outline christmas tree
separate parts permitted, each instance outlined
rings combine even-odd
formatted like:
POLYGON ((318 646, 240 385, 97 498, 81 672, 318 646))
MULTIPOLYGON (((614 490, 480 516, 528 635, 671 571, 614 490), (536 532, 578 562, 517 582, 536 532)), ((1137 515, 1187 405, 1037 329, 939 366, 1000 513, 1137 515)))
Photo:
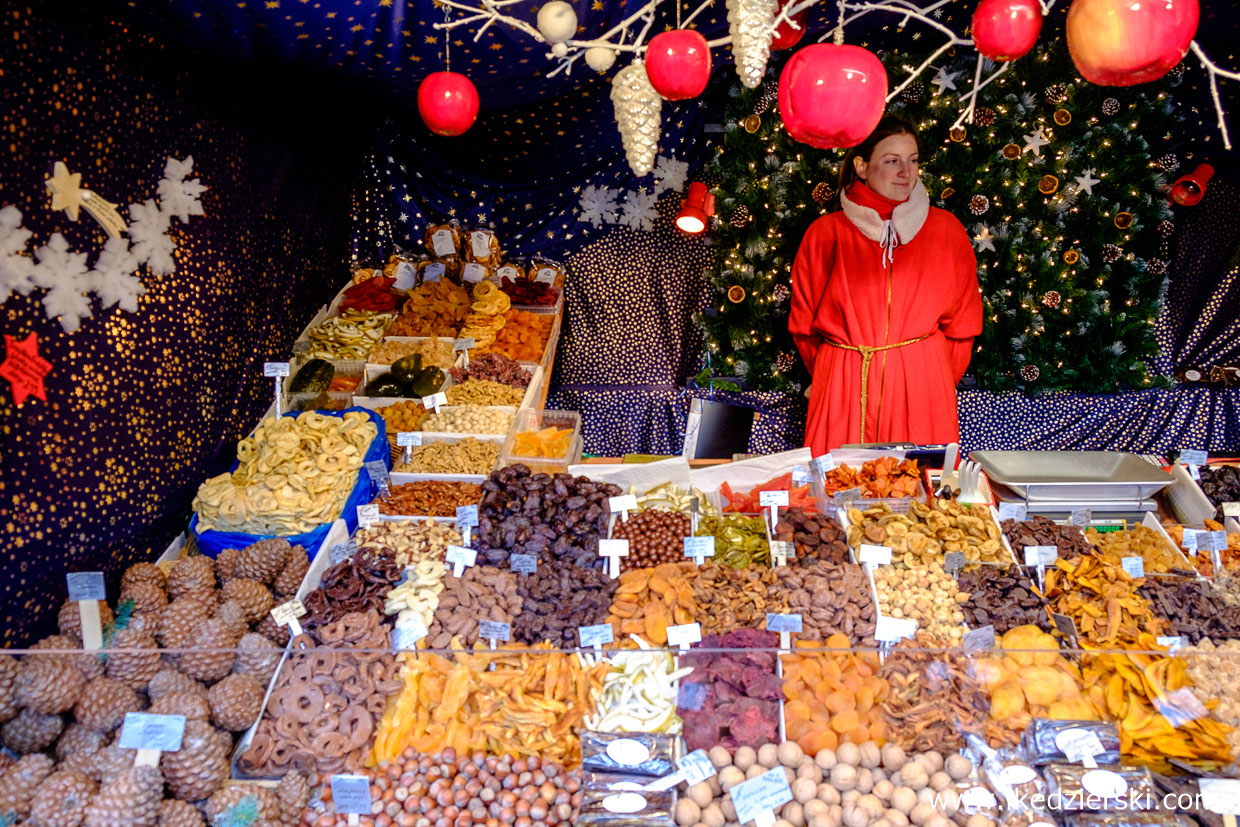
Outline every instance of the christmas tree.
MULTIPOLYGON (((1155 83, 1126 88, 1098 87, 1075 77, 1065 49, 1055 42, 1017 61, 981 92, 972 123, 954 128, 977 58, 971 54, 944 61, 926 83, 913 82, 887 109, 918 125, 923 180, 933 205, 953 212, 968 230, 977 253, 985 319, 968 374, 987 390, 1110 392, 1161 384, 1148 365, 1157 350, 1154 327, 1167 281, 1165 248, 1173 226, 1165 192, 1179 161, 1167 149, 1177 116, 1169 91, 1178 81, 1178 71, 1155 83)), ((770 68, 764 87, 750 91, 736 85, 729 94, 724 141, 709 167, 719 215, 712 232, 717 258, 707 277, 715 290, 698 318, 717 374, 738 376, 749 388, 798 391, 809 381, 787 329, 790 272, 804 231, 821 215, 839 207, 834 187, 844 152, 818 150, 790 140, 778 118, 775 96, 778 67, 770 68)), ((894 88, 922 58, 882 56, 894 88)))

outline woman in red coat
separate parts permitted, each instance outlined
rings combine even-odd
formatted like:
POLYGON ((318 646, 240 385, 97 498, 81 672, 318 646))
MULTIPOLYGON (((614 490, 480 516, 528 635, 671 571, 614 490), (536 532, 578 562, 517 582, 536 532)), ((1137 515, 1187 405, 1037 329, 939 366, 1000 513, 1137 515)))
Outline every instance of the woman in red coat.
POLYGON ((812 377, 805 443, 817 456, 845 443, 907 441, 923 444, 959 441, 956 388, 969 363, 973 338, 981 331, 982 313, 973 247, 964 226, 950 213, 932 206, 919 176, 917 142, 912 125, 899 118, 884 117, 871 136, 848 153, 841 172, 841 210, 816 220, 804 235, 793 269, 789 328, 812 377))

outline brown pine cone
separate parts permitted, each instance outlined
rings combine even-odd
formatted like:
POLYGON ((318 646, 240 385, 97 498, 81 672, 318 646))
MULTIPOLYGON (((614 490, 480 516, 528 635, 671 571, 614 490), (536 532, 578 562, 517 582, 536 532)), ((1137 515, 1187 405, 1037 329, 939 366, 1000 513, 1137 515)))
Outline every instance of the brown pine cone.
POLYGON ((77 721, 99 732, 110 733, 120 726, 126 713, 142 711, 144 705, 132 688, 116 680, 101 676, 86 685, 78 702, 74 708, 74 715, 77 721))
POLYGON ((166 799, 160 803, 158 827, 205 827, 205 823, 202 815, 196 807, 178 799, 166 799))
POLYGON ((213 823, 230 809, 253 797, 258 814, 255 824, 265 821, 280 822, 281 810, 276 794, 269 788, 257 786, 226 783, 210 797, 205 806, 205 811, 208 821, 213 823))
POLYGON ((131 617, 127 629, 133 632, 146 634, 153 638, 157 637, 162 615, 162 610, 158 613, 134 613, 131 617))
POLYGON ((208 557, 200 555, 179 560, 172 568, 167 579, 167 587, 170 598, 174 600, 189 593, 214 590, 216 583, 213 561, 208 557))
POLYGON ((246 578, 235 578, 224 584, 222 591, 224 600, 236 600, 244 610, 247 623, 255 623, 268 613, 275 604, 270 590, 263 584, 258 581, 246 578))
POLYGON ((220 584, 223 585, 236 576, 236 567, 242 555, 241 551, 232 548, 228 548, 220 552, 215 559, 215 570, 217 578, 220 584))
POLYGON ((162 569, 154 563, 145 562, 135 564, 126 569, 121 578, 121 588, 122 592, 132 585, 139 583, 147 583, 157 586, 162 592, 167 590, 166 577, 162 569))
POLYGON ((220 619, 236 641, 250 630, 250 625, 246 618, 246 611, 237 600, 224 600, 215 611, 214 617, 220 619))
POLYGON ((141 581, 122 588, 118 604, 133 600, 133 610, 134 614, 143 613, 151 613, 158 614, 169 603, 165 590, 155 583, 141 581))
MULTIPOLYGON (((81 623, 80 610, 76 602, 66 600, 58 613, 58 624, 61 634, 81 638, 81 623)), ((95 601, 99 603, 101 627, 106 628, 114 619, 112 610, 105 601, 95 601)))
POLYGON ((80 827, 85 817, 85 810, 89 799, 97 792, 97 785, 93 778, 74 770, 58 770, 46 778, 38 788, 31 802, 31 808, 28 824, 32 827, 80 827))
POLYGON ((287 645, 291 639, 290 631, 288 626, 277 624, 273 618, 268 614, 254 626, 253 631, 260 634, 271 641, 278 646, 283 647, 287 645))
POLYGON ((40 753, 34 753, 23 756, 0 776, 0 814, 14 812, 18 819, 24 819, 29 814, 31 801, 39 786, 56 766, 50 757, 40 753))
POLYGON ((310 802, 311 788, 307 778, 300 772, 293 770, 284 775, 276 789, 275 793, 281 809, 281 820, 284 824, 293 825, 300 824, 301 815, 310 802))
POLYGON ((82 650, 83 646, 81 639, 72 635, 62 634, 45 637, 29 648, 34 652, 25 656, 22 661, 26 663, 38 660, 47 660, 63 662, 76 667, 87 681, 103 675, 105 667, 102 657, 82 650), (44 655, 43 650, 56 650, 44 655))
POLYGON ((109 783, 105 783, 87 805, 83 827, 157 827, 160 801, 163 795, 163 780, 159 770, 154 767, 142 766, 131 768, 123 775, 109 783))
POLYGON ((16 681, 15 699, 17 703, 43 715, 57 714, 72 708, 80 697, 86 682, 80 671, 67 660, 41 659, 24 663, 16 681))
POLYGON ((185 728, 181 750, 162 753, 160 763, 170 794, 185 801, 196 801, 211 796, 228 776, 231 737, 202 721, 188 721, 185 728))
POLYGON ((113 637, 110 648, 114 650, 135 650, 133 651, 114 651, 109 653, 106 673, 108 677, 120 681, 135 690, 144 690, 150 681, 161 669, 161 657, 155 638, 145 633, 127 628, 116 633, 113 637))
POLYGON ((43 715, 30 708, 25 708, 16 716, 0 727, 0 736, 3 740, 4 745, 19 755, 40 752, 52 745, 60 735, 64 725, 63 719, 57 714, 43 715))
POLYGON ((157 637, 161 646, 166 649, 182 649, 188 646, 198 627, 210 617, 210 609, 198 600, 187 598, 181 598, 170 603, 162 614, 157 637))
MULTIPOLYGON (((122 749, 116 741, 107 747, 98 751, 95 755, 92 771, 86 773, 93 775, 102 784, 108 784, 121 777, 133 766, 137 751, 132 749, 122 749)), ((70 756, 70 763, 77 756, 70 756)))
POLYGON ((89 754, 96 753, 108 744, 108 737, 79 723, 74 722, 67 727, 57 740, 55 750, 57 758, 62 761, 71 755, 83 752, 89 754))
POLYGON ((259 541, 242 550, 234 570, 234 576, 253 579, 265 584, 271 584, 287 563, 291 548, 287 540, 278 537, 259 541))
POLYGON ((189 678, 210 682, 221 679, 231 671, 234 658, 232 650, 240 636, 235 634, 223 619, 216 617, 203 622, 198 628, 188 648, 181 658, 181 669, 189 678))
POLYGON ((238 651, 235 656, 233 673, 253 675, 264 687, 269 684, 284 650, 261 634, 253 632, 243 636, 237 644, 238 651))
POLYGON ((196 600, 206 606, 209 612, 214 613, 220 604, 221 600, 221 593, 216 589, 201 589, 186 591, 178 597, 196 600))
POLYGON ((211 716, 211 709, 206 697, 200 694, 187 692, 171 692, 161 696, 158 700, 152 703, 149 712, 153 714, 178 714, 185 715, 188 720, 195 720, 208 721, 211 716))
POLYGON ((16 680, 22 666, 17 659, 9 655, 0 655, 0 721, 8 720, 18 713, 20 706, 15 700, 16 680))
POLYGON ((237 732, 247 729, 261 714, 265 687, 252 675, 240 674, 231 674, 218 682, 208 690, 208 698, 212 721, 222 729, 237 732))
POLYGON ((295 546, 288 557, 288 561, 275 580, 273 586, 274 592, 283 600, 291 599, 296 593, 304 579, 309 567, 309 559, 301 546, 295 546))

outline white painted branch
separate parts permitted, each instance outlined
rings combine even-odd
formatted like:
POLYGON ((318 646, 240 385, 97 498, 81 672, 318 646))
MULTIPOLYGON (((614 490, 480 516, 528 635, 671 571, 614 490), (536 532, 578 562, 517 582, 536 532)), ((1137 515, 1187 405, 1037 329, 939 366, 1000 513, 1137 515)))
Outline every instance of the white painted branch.
POLYGON ((1209 75, 1211 97, 1217 113, 1217 124, 1223 140, 1224 148, 1230 151, 1231 145, 1223 108, 1217 86, 1217 79, 1219 75, 1234 80, 1240 80, 1240 73, 1234 72, 1220 68, 1204 52, 1195 40, 1190 45, 1191 50, 1198 58, 1209 75))
POLYGON ((951 42, 947 42, 937 50, 912 72, 906 80, 893 90, 889 94, 886 99, 888 103, 903 91, 934 61, 942 54, 950 49, 955 45, 951 42))

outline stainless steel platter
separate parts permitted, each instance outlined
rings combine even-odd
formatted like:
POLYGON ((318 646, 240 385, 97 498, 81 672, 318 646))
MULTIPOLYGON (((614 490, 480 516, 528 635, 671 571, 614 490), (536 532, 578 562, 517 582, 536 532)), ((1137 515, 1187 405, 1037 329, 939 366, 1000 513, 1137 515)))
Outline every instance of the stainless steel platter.
POLYGON ((969 457, 981 464, 987 476, 1030 501, 1060 501, 1085 505, 1091 502, 1110 502, 1148 499, 1173 482, 1173 476, 1132 453, 1097 451, 972 451, 969 457))

